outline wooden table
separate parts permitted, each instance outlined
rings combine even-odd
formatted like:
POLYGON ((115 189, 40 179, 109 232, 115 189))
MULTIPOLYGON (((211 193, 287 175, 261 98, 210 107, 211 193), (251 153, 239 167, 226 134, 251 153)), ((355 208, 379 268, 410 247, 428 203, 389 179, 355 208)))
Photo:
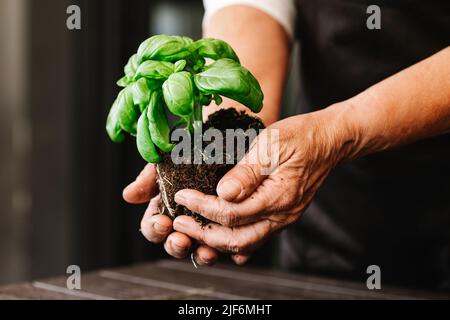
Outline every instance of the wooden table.
POLYGON ((450 295, 415 291, 384 287, 380 290, 371 291, 367 289, 365 283, 358 283, 334 280, 294 274, 242 267, 219 265, 211 268, 203 267, 196 269, 188 261, 162 260, 156 262, 86 273, 81 273, 81 290, 69 290, 66 286, 67 276, 56 277, 34 282, 0 287, 0 299, 86 299, 90 300, 117 299, 424 299, 450 299, 450 295))

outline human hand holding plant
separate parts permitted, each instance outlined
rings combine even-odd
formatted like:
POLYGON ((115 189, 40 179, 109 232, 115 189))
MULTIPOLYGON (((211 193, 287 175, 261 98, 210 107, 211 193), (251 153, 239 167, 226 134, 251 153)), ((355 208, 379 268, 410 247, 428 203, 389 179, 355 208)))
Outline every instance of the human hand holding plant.
MULTIPOLYGON (((154 164, 147 164, 136 179, 136 180, 126 187, 123 192, 123 196, 126 201, 132 204, 136 204, 149 203, 142 218, 140 227, 142 233, 148 241, 156 244, 164 242, 164 249, 172 256, 178 258, 185 258, 194 242, 185 234, 173 230, 172 221, 168 216, 160 214, 158 210, 160 199, 158 186, 156 169, 154 164)), ((195 248, 196 262, 201 265, 212 265, 218 258, 218 251, 206 245, 201 244, 195 248)))
MULTIPOLYGON (((203 245, 197 249, 197 261, 202 264, 209 264, 216 260, 219 252, 230 253, 233 260, 238 264, 246 263, 254 250, 264 243, 270 235, 297 221, 314 196, 317 190, 330 171, 341 161, 347 158, 351 152, 346 148, 350 146, 351 128, 343 128, 339 123, 339 108, 344 109, 344 104, 340 103, 318 112, 288 118, 270 125, 266 130, 278 130, 279 140, 266 139, 262 132, 254 142, 254 146, 242 160, 222 178, 217 187, 217 196, 207 195, 195 190, 182 190, 176 194, 175 201, 210 220, 218 223, 204 229, 190 216, 178 216, 173 222, 160 215, 153 215, 158 198, 152 200, 144 216, 141 226, 144 234, 148 240, 157 243, 164 241, 167 237, 165 245, 166 251, 174 257, 182 258, 188 253, 194 239, 203 245), (270 151, 279 152, 279 165, 270 175, 263 174, 266 165, 259 156, 261 149, 271 158, 270 151)), ((155 174, 153 168, 147 167, 136 181, 124 190, 124 198, 131 202, 144 202, 157 194, 147 192, 139 194, 138 190, 152 190, 148 186, 153 184, 155 174)))
POLYGON ((254 146, 242 160, 222 178, 217 187, 217 196, 203 194, 195 190, 181 190, 175 196, 175 201, 200 214, 206 218, 217 223, 205 229, 198 226, 190 216, 179 216, 173 222, 173 229, 219 251, 232 254, 233 260, 238 264, 245 263, 255 249, 262 245, 272 234, 297 221, 312 200, 318 189, 329 173, 340 162, 347 159, 351 154, 352 128, 344 128, 339 122, 339 111, 343 104, 337 104, 318 112, 291 117, 269 126, 266 130, 277 130, 279 134, 279 141, 268 140, 262 132, 254 142, 254 146), (261 149, 265 150, 271 159, 271 152, 279 152, 279 165, 270 175, 264 174, 265 164, 258 155, 261 149))

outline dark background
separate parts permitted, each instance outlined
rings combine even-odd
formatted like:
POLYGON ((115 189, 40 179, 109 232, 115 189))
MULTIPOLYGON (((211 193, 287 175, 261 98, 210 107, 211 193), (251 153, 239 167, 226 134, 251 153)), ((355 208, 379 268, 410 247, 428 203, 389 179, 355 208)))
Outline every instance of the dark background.
MULTIPOLYGON (((122 188, 136 176, 144 165, 137 152, 134 140, 129 138, 123 144, 115 144, 109 141, 104 128, 107 112, 119 89, 115 84, 129 56, 136 51, 139 44, 151 35, 160 33, 179 34, 201 38, 202 1, 108 0, 0 0, 0 180, 0 284, 65 273, 68 265, 75 264, 86 270, 126 264, 167 257, 162 248, 147 243, 138 230, 145 206, 133 206, 125 204, 121 196, 122 188), (73 3, 81 7, 82 30, 68 30, 66 26, 66 8, 73 3)), ((274 240, 252 260, 255 265, 271 266, 276 253, 274 240)), ((292 110, 295 98, 287 91, 285 114, 292 110)), ((292 74, 290 83, 296 79, 292 74)))

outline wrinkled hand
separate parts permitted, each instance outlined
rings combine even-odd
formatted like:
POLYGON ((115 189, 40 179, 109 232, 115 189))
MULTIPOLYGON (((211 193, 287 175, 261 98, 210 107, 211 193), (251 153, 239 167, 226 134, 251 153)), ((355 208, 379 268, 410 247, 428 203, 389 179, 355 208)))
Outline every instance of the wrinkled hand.
POLYGON ((269 139, 264 139, 262 133, 258 136, 246 157, 222 178, 217 187, 218 196, 206 195, 198 191, 186 189, 178 192, 175 196, 175 201, 217 223, 203 228, 190 216, 178 216, 173 223, 173 228, 181 234, 184 234, 222 252, 232 253, 236 264, 244 263, 253 251, 257 248, 273 233, 297 221, 314 196, 317 190, 334 166, 341 160, 344 153, 341 147, 346 145, 338 130, 333 127, 332 116, 327 112, 318 112, 292 117, 272 124, 267 130, 279 130, 279 166, 269 175, 263 175, 262 169, 268 165, 258 156, 260 148, 267 150, 269 156, 278 147, 269 139))
MULTIPOLYGON (((154 164, 147 164, 135 181, 125 188, 123 192, 123 198, 128 202, 134 204, 144 203, 150 201, 141 222, 141 232, 150 242, 157 243, 164 242, 164 248, 170 255, 176 258, 182 258, 186 257, 192 244, 192 240, 184 234, 179 232, 173 231, 172 225, 172 221, 169 217, 159 214, 158 210, 159 200, 159 191, 156 180, 156 172, 154 164)), ((199 245, 195 251, 195 260, 200 265, 212 265, 218 258, 218 252, 206 245, 199 245)))

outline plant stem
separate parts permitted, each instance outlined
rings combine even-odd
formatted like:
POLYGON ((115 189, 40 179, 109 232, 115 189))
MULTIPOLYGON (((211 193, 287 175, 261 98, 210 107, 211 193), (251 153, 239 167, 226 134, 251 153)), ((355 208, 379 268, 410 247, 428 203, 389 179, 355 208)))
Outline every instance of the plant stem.
POLYGON ((198 126, 198 121, 201 122, 203 122, 203 109, 201 104, 197 102, 194 107, 194 126, 198 126))
POLYGON ((188 116, 185 118, 186 122, 186 130, 187 130, 189 134, 193 133, 193 128, 191 116, 188 116))

